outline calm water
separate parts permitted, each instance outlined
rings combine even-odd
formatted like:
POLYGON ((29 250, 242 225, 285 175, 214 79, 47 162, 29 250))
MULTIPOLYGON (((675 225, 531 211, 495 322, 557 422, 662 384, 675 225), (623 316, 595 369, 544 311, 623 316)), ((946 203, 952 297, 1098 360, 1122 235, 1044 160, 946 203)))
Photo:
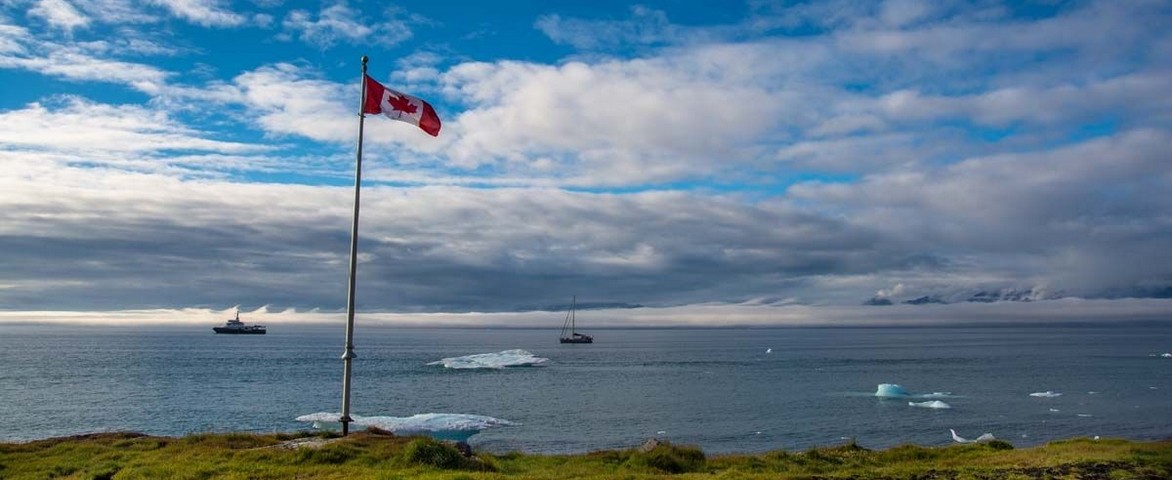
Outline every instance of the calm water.
MULTIPOLYGON (((492 451, 571 452, 633 446, 652 436, 700 446, 710 453, 796 449, 838 443, 849 436, 873 448, 909 443, 936 445, 950 443, 949 427, 970 438, 987 432, 1020 446, 1075 436, 1105 436, 1147 439, 1172 438, 1172 359, 1152 355, 1172 351, 1172 325, 1090 326, 931 328, 840 328, 592 330, 599 342, 593 345, 559 345, 556 330, 357 328, 353 414, 398 416, 434 412, 490 415, 522 424, 475 435, 470 443, 492 451), (424 364, 441 358, 519 348, 550 359, 546 366, 495 371, 454 371, 424 364), (878 383, 899 383, 913 393, 952 392, 947 411, 909 407, 906 400, 882 400, 871 396, 878 383), (1062 392, 1055 398, 1029 397, 1030 392, 1062 392)), ((292 418, 306 413, 340 410, 342 326, 271 326, 267 336, 217 336, 207 327, 173 327, 149 332, 128 328, 0 325, 0 441, 24 440, 96 431, 131 430, 164 435, 214 431, 293 431, 306 427, 292 418)))

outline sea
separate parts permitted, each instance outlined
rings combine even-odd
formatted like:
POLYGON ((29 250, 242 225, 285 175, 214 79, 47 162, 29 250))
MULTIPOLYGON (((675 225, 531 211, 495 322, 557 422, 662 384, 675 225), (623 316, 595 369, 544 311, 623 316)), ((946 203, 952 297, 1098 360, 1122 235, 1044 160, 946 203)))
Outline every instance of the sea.
MULTIPOLYGON (((1075 437, 1151 440, 1172 438, 1172 357, 1172 323, 898 327, 590 329, 597 342, 589 345, 558 344, 558 329, 356 327, 351 413, 366 416, 408 416, 420 413, 482 414, 514 422, 470 437, 473 447, 493 452, 574 453, 636 446, 652 437, 701 447, 706 453, 750 453, 781 449, 798 450, 853 441, 870 449, 906 444, 937 446, 953 443, 950 428, 966 439, 987 433, 1020 447, 1075 437), (520 349, 549 360, 536 366, 458 371, 428 364, 442 358, 520 349), (912 398, 876 398, 879 384, 899 384, 912 398), (940 401, 949 409, 909 405, 940 401)), ((340 411, 344 330, 341 325, 271 325, 264 336, 214 335, 211 326, 82 326, 2 324, 0 336, 0 441, 11 442, 105 431, 133 431, 170 436, 209 432, 294 432, 311 427, 294 419, 307 413, 340 411)))

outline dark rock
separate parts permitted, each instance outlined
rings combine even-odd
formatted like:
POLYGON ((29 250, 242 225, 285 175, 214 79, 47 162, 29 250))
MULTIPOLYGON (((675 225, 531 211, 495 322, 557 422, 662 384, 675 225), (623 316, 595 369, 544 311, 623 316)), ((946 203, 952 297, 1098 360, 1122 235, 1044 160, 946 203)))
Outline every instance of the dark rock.
POLYGON ((474 456, 473 450, 470 445, 464 442, 443 441, 444 444, 451 446, 460 452, 462 456, 466 458, 470 458, 474 456))
POLYGON ((640 451, 646 453, 651 452, 662 444, 659 440, 655 438, 651 438, 644 443, 640 448, 640 451))

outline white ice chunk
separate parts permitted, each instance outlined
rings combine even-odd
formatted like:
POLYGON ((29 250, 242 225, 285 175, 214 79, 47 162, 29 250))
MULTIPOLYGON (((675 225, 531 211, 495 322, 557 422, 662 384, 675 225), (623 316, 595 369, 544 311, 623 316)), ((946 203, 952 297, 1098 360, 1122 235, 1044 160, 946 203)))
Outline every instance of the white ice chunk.
MULTIPOLYGON (((352 423, 356 426, 380 428, 401 435, 425 435, 444 440, 463 441, 485 429, 500 426, 515 425, 511 422, 488 416, 463 414, 428 413, 414 415, 410 417, 368 416, 352 415, 352 423)), ((340 423, 340 414, 324 412, 300 416, 295 419, 302 422, 312 422, 315 428, 332 428, 334 423, 340 423)))
POLYGON ((920 402, 908 402, 909 406, 919 407, 923 408, 942 409, 949 409, 952 407, 950 405, 942 401, 936 400, 920 402))
POLYGON ((1062 393, 1055 392, 1051 391, 1044 392, 1036 392, 1028 394, 1033 397, 1048 398, 1052 398, 1057 397, 1062 395, 1062 393))
POLYGON ((1172 353, 1164 353, 1160 355, 1160 356, 1164 358, 1172 358, 1172 353))
POLYGON ((952 392, 932 392, 934 393, 918 395, 919 398, 924 398, 928 399, 937 398, 948 398, 952 397, 952 392))
POLYGON ((1055 408, 1050 408, 1049 411, 1052 412, 1060 412, 1060 410, 1055 408))
POLYGON ((304 422, 333 422, 337 423, 340 422, 341 415, 340 413, 322 412, 316 412, 318 413, 309 414, 296 417, 295 421, 304 422))
POLYGON ((896 384, 879 384, 876 392, 874 395, 881 398, 905 398, 911 395, 900 385, 896 384))
POLYGON ((442 365, 446 368, 457 369, 479 369, 483 368, 500 369, 508 367, 529 366, 537 365, 546 362, 548 358, 537 357, 527 351, 519 349, 515 349, 492 353, 478 354, 456 357, 444 358, 438 361, 428 363, 427 365, 442 365))
POLYGON ((341 423, 341 413, 321 412, 296 417, 295 421, 310 423, 312 424, 312 428, 333 430, 340 429, 341 423))
POLYGON ((975 443, 986 442, 991 441, 996 439, 991 433, 986 433, 982 435, 975 439, 966 439, 961 437, 956 433, 954 429, 950 429, 953 440, 959 443, 975 443))
POLYGON ((766 352, 764 353, 772 353, 772 348, 767 348, 766 352))
POLYGON ((500 426, 514 425, 512 422, 487 416, 463 414, 426 413, 414 415, 410 417, 393 417, 383 416, 362 418, 362 424, 387 430, 400 435, 426 435, 437 439, 458 441, 462 442, 485 429, 500 426))

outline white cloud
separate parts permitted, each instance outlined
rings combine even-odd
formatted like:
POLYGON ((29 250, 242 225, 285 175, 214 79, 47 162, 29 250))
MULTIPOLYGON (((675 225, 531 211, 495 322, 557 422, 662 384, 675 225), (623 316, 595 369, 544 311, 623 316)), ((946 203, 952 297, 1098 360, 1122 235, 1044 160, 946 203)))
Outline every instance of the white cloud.
POLYGON ((90 19, 77 10, 74 6, 65 0, 41 0, 27 13, 31 16, 35 16, 43 18, 49 24, 67 31, 71 31, 77 28, 86 26, 90 23, 90 19))
POLYGON ((358 10, 350 7, 343 1, 322 8, 316 17, 310 12, 303 10, 294 10, 288 13, 282 24, 284 29, 295 34, 303 41, 323 48, 328 48, 339 42, 354 44, 369 43, 386 46, 393 46, 411 37, 412 33, 408 21, 398 18, 399 10, 389 9, 385 12, 386 19, 382 22, 368 25, 364 21, 362 13, 358 10))
MULTIPOLYGON (((1066 299, 1046 302, 920 306, 864 307, 818 307, 746 303, 736 304, 699 304, 675 307, 622 309, 592 309, 578 314, 589 318, 593 329, 630 326, 667 327, 696 326, 912 326, 935 325, 949 321, 989 325, 1023 323, 1093 322, 1104 324, 1133 321, 1163 320, 1172 304, 1172 300, 1142 299, 1114 300, 1089 300, 1066 299)), ((236 308, 147 309, 98 312, 74 311, 0 311, 0 323, 19 323, 120 326, 195 325, 213 326, 232 316, 236 308)), ((362 321, 368 325, 475 327, 519 327, 542 328, 556 322, 560 312, 530 311, 497 313, 411 313, 363 312, 362 321)), ((345 321, 345 312, 303 311, 262 306, 256 309, 243 309, 240 316, 248 322, 268 325, 270 329, 299 324, 333 324, 341 328, 345 321)))
POLYGON ((579 49, 588 50, 634 45, 651 45, 673 43, 687 30, 672 25, 664 12, 641 6, 635 6, 630 8, 631 18, 627 20, 609 21, 564 18, 556 14, 542 16, 535 22, 535 26, 556 43, 567 44, 579 49))
POLYGON ((96 81, 120 83, 149 94, 158 93, 165 82, 168 73, 151 65, 121 61, 92 55, 94 48, 106 46, 104 42, 74 44, 39 41, 24 28, 0 25, 0 68, 14 68, 81 81, 96 81))
POLYGON ((207 27, 232 27, 242 25, 246 20, 245 16, 231 11, 222 6, 220 0, 148 0, 153 4, 162 6, 175 16, 189 21, 195 24, 207 27))
POLYGON ((95 157, 113 153, 145 153, 172 150, 190 150, 229 153, 254 152, 268 148, 261 146, 205 139, 202 134, 173 120, 164 112, 135 105, 111 105, 94 103, 78 97, 63 97, 64 103, 53 109, 40 103, 31 104, 22 109, 0 113, 0 142, 10 151, 30 149, 63 152, 84 153, 95 157))

